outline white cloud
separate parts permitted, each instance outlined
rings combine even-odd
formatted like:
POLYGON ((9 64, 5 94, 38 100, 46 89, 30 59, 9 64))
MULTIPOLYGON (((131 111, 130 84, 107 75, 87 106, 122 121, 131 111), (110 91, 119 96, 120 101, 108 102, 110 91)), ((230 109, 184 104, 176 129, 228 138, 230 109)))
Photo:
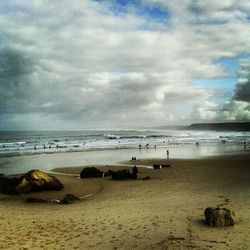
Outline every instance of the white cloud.
POLYGON ((217 64, 217 60, 235 57, 250 50, 250 33, 249 24, 246 20, 246 14, 250 7, 248 1, 201 1, 194 6, 193 1, 184 1, 178 5, 173 1, 145 0, 144 4, 153 4, 171 12, 171 20, 165 23, 152 19, 149 26, 149 18, 138 14, 135 9, 129 9, 127 13, 114 14, 111 9, 112 1, 99 2, 87 0, 83 1, 14 1, 1 3, 6 11, 0 13, 0 23, 2 31, 0 35, 0 53, 6 55, 1 61, 0 69, 10 67, 12 71, 0 75, 1 103, 1 113, 6 115, 0 126, 5 128, 8 124, 6 116, 13 120, 13 127, 19 123, 21 118, 34 126, 44 127, 42 120, 34 119, 35 114, 43 114, 53 125, 56 119, 62 121, 61 126, 68 127, 99 126, 100 122, 106 126, 133 125, 154 125, 171 123, 178 123, 192 121, 193 107, 201 114, 194 119, 215 119, 213 111, 206 111, 206 107, 216 105, 211 102, 211 98, 217 94, 212 90, 193 88, 192 83, 193 79, 219 78, 231 75, 217 64), (11 53, 14 61, 22 62, 14 67, 7 59, 11 53), (222 26, 209 21, 226 21, 222 26))

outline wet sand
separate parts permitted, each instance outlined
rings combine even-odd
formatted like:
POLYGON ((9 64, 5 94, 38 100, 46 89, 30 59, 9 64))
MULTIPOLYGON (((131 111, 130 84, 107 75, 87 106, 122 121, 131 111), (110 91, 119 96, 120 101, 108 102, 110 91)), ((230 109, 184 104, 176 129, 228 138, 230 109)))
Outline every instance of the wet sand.
MULTIPOLYGON (((36 194, 36 197, 60 198, 66 193, 72 193, 78 196, 86 196, 80 202, 71 205, 47 204, 27 204, 23 202, 26 196, 14 198, 2 195, 0 197, 0 249, 250 249, 250 243, 250 164, 250 154, 232 155, 199 159, 152 159, 142 160, 136 163, 139 168, 139 179, 135 181, 112 181, 109 177, 102 179, 81 180, 76 177, 84 167, 56 169, 58 171, 75 174, 71 176, 57 175, 65 185, 65 190, 58 192, 48 192, 36 194), (236 212, 236 226, 228 228, 210 228, 204 224, 204 209, 209 206, 219 206, 228 208, 236 212), (170 164, 171 168, 164 168, 157 170, 149 168, 153 164, 170 164), (141 180, 146 176, 151 176, 150 180, 141 180)), ((100 169, 123 168, 123 166, 99 166, 100 169)), ((129 161, 121 164, 131 166, 136 165, 129 161)))

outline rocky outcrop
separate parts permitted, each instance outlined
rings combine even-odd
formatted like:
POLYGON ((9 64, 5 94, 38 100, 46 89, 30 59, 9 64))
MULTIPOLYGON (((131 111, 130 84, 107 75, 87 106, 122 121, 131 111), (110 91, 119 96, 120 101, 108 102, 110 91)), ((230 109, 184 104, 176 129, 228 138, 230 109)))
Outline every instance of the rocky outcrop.
POLYGON ((104 177, 104 172, 94 167, 87 167, 85 168, 81 171, 80 176, 82 179, 85 178, 100 178, 104 177))
POLYGON ((82 179, 87 178, 100 178, 104 177, 111 176, 112 170, 108 170, 108 172, 105 172, 101 171, 95 167, 86 167, 81 171, 80 176, 82 179))
POLYGON ((63 184, 55 177, 41 171, 37 170, 31 170, 19 178, 15 177, 16 178, 0 177, 0 192, 6 194, 15 195, 28 193, 32 191, 38 192, 36 191, 53 190, 60 190, 63 188, 63 184))
POLYGON ((112 179, 115 180, 119 180, 134 179, 134 180, 138 178, 137 177, 138 170, 136 166, 134 166, 131 170, 125 169, 117 171, 112 171, 111 176, 112 174, 112 179))
POLYGON ((225 208, 213 208, 209 207, 205 209, 204 213, 206 221, 206 225, 207 224, 211 227, 219 227, 230 226, 234 226, 234 213, 231 211, 225 208))
POLYGON ((55 177, 47 174, 47 173, 37 170, 32 170, 28 172, 21 178, 25 178, 28 181, 30 186, 31 186, 31 191, 35 191, 52 190, 60 190, 63 188, 63 184, 55 177))

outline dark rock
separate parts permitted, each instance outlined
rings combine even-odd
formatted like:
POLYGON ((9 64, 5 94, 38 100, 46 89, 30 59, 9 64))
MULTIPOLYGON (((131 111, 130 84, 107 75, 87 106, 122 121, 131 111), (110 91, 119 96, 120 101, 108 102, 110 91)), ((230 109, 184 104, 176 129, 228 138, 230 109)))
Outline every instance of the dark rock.
POLYGON ((204 213, 206 220, 206 224, 207 224, 211 227, 219 227, 230 226, 234 226, 234 213, 231 211, 225 208, 213 208, 209 207, 205 209, 204 213))
POLYGON ((12 178, 4 177, 0 177, 0 193, 12 195, 18 194, 15 188, 17 187, 20 182, 20 179, 16 177, 12 178))
POLYGON ((31 187, 31 191, 35 191, 54 190, 61 190, 63 187, 63 185, 56 177, 49 175, 48 174, 38 170, 32 170, 28 172, 21 178, 25 178, 29 183, 31 187))
POLYGON ((30 192, 31 190, 31 186, 29 182, 26 178, 23 178, 19 184, 15 187, 15 189, 18 195, 19 194, 25 194, 30 192))
POLYGON ((112 174, 112 179, 115 180, 120 180, 133 179, 137 179, 137 176, 138 170, 136 166, 134 166, 131 170, 125 169, 117 171, 113 171, 112 174))
POLYGON ((149 176, 145 176, 147 177, 142 178, 142 180, 150 180, 152 178, 149 176))
POLYGON ((64 198, 62 199, 60 203, 65 204, 71 204, 77 201, 80 201, 80 199, 74 195, 72 194, 66 194, 64 198))
POLYGON ((153 166, 154 169, 160 169, 161 167, 161 165, 155 164, 153 166))
POLYGON ((111 176, 113 175, 111 174, 115 171, 111 170, 108 170, 108 171, 104 173, 104 177, 111 176))
POLYGON ((94 167, 87 167, 85 168, 81 171, 80 176, 82 179, 85 178, 100 178, 104 177, 104 172, 94 167))
POLYGON ((47 203, 50 201, 48 200, 39 198, 35 198, 31 197, 26 199, 26 203, 47 203))
POLYGON ((166 165, 161 165, 162 168, 172 167, 171 166, 170 164, 164 164, 166 165))

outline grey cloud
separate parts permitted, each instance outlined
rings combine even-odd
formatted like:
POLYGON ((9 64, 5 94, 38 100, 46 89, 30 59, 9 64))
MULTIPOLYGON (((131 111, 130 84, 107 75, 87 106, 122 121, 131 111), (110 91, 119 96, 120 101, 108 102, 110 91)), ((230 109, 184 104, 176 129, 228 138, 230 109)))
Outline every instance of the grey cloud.
POLYGON ((0 93, 1 113, 9 113, 22 112, 26 109, 30 99, 30 95, 36 91, 30 80, 29 75, 33 68, 32 63, 28 58, 21 53, 17 51, 8 48, 0 49, 0 93))
POLYGON ((250 83, 249 78, 246 82, 242 83, 238 83, 236 86, 234 97, 235 100, 240 101, 250 102, 250 83))

